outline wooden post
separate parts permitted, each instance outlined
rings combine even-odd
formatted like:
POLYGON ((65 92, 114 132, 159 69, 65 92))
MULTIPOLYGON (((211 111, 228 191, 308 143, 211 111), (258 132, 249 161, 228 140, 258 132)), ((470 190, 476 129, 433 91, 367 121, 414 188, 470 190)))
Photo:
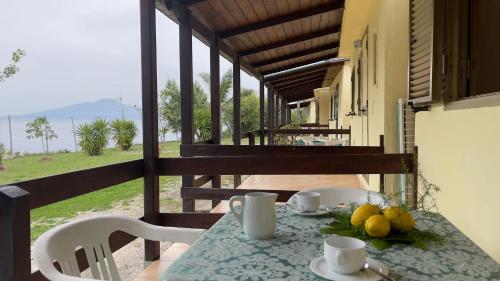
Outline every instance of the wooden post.
POLYGON ((292 123, 291 116, 291 110, 290 106, 287 106, 286 109, 286 118, 287 124, 291 124, 292 123))
POLYGON ((23 189, 13 186, 4 186, 0 188, 0 227, 1 231, 0 240, 0 280, 24 281, 31 279, 30 241, 30 217, 29 194, 23 189))
POLYGON ((273 126, 278 129, 279 127, 279 97, 278 93, 275 93, 274 98, 274 117, 274 121, 273 126))
MULTIPOLYGON (((144 168, 144 218, 146 222, 153 224, 159 224, 159 178, 156 172, 156 164, 159 157, 158 140, 158 107, 157 94, 156 35, 155 12, 155 0, 140 0, 141 51, 142 92, 143 132, 143 146, 144 168)), ((145 241, 145 261, 151 261, 159 258, 160 254, 160 244, 156 241, 145 241)))
POLYGON ((268 118, 267 122, 268 132, 268 144, 272 144, 274 143, 272 134, 269 131, 269 129, 273 129, 274 127, 273 123, 274 115, 273 111, 274 109, 274 96, 272 88, 268 88, 268 118))
MULTIPOLYGON (((221 131, 220 126, 221 122, 220 115, 221 110, 220 107, 220 66, 219 49, 218 40, 216 39, 214 43, 210 45, 210 81, 211 103, 211 138, 214 144, 221 144, 221 131)), ((212 175, 212 188, 221 188, 221 175, 212 175)), ((217 206, 220 202, 220 200, 212 200, 212 207, 217 206)))
POLYGON ((260 80, 259 87, 259 108, 260 124, 259 128, 260 132, 260 145, 264 145, 265 143, 264 127, 265 109, 264 86, 264 82, 260 80))
POLYGON ((281 113, 280 124, 281 126, 285 125, 287 121, 286 120, 286 105, 285 100, 282 96, 280 99, 281 113))
MULTIPOLYGON (((384 174, 380 174, 379 190, 381 194, 385 192, 385 185, 384 187, 385 182, 385 178, 384 174)), ((384 135, 380 135, 379 137, 379 141, 382 152, 383 153, 385 153, 384 142, 384 135)))
POLYGON ((248 132, 249 144, 249 145, 253 145, 251 146, 255 145, 255 133, 253 132, 248 132))
POLYGON ((418 197, 418 187, 419 183, 418 166, 418 146, 415 146, 413 150, 413 171, 412 176, 413 174, 413 179, 412 202, 413 209, 416 210, 418 206, 417 207, 418 197))
MULTIPOLYGON (((240 83, 240 60, 239 56, 235 56, 233 63, 233 145, 241 145, 241 124, 240 126, 241 121, 240 119, 241 115, 240 110, 241 112, 241 105, 240 96, 241 92, 240 83)), ((234 188, 238 187, 241 183, 241 175, 234 175, 234 188)))
MULTIPOLYGON (((179 43, 180 65, 180 81, 181 103, 181 144, 193 144, 193 76, 192 53, 192 41, 191 14, 189 10, 183 10, 180 17, 178 18, 179 24, 179 43)), ((191 199, 183 199, 183 212, 195 212, 195 202, 191 199)), ((192 187, 194 183, 194 176, 186 175, 182 177, 182 187, 192 187)))

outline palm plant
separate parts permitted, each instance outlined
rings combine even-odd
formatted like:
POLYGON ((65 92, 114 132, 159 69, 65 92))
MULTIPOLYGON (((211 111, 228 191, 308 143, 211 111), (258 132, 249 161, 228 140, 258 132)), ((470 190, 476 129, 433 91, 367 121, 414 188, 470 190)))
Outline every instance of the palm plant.
POLYGON ((123 152, 129 150, 132 145, 133 140, 137 134, 138 129, 134 121, 121 119, 116 119, 111 122, 111 128, 112 138, 118 148, 119 147, 123 152))
POLYGON ((108 137, 110 130, 109 125, 107 121, 99 118, 95 120, 91 123, 83 123, 78 127, 76 132, 80 139, 79 145, 88 155, 93 156, 102 155, 105 147, 108 143, 108 137))
POLYGON ((195 110, 194 114, 195 134, 198 141, 205 140, 209 140, 211 137, 211 120, 210 111, 208 107, 204 107, 206 108, 202 108, 195 110))

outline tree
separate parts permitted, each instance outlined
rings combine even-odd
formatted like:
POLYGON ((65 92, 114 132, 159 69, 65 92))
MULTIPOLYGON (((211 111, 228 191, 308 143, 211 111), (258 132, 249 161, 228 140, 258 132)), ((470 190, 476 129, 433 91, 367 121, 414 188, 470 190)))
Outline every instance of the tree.
MULTIPOLYGON (((241 125, 241 131, 244 132, 251 131, 255 130, 259 128, 259 99, 256 94, 254 90, 242 88, 240 93, 241 97, 241 119, 240 117, 241 125)), ((223 117, 224 123, 227 129, 227 134, 233 135, 233 110, 232 97, 229 101, 222 105, 223 108, 226 113, 223 117)))
POLYGON ((99 118, 95 120, 91 123, 83 123, 78 127, 76 132, 80 139, 79 146, 90 156, 103 155, 104 149, 108 143, 108 138, 110 130, 109 125, 107 121, 99 118))
MULTIPOLYGON (((179 89, 175 80, 168 79, 164 89, 160 93, 160 100, 159 111, 165 127, 177 135, 181 130, 181 98, 179 89)), ((193 111, 194 117, 195 135, 198 140, 205 139, 200 137, 210 135, 210 108, 207 96, 200 84, 196 80, 193 84, 193 111)))
POLYGON ((4 154, 5 154, 5 147, 3 143, 0 143, 0 171, 4 169, 2 162, 4 154))
POLYGON ((55 132, 52 128, 46 116, 42 117, 39 117, 32 121, 27 123, 26 126, 27 139, 34 139, 41 138, 42 146, 45 158, 46 158, 49 152, 48 142, 58 137, 55 132))
POLYGON ((25 50, 18 49, 12 53, 11 63, 6 66, 0 73, 0 84, 4 82, 6 79, 11 77, 17 73, 20 69, 18 65, 18 64, 21 60, 26 54, 25 50))
POLYGON ((116 119, 111 122, 111 129, 112 137, 117 147, 118 147, 123 151, 128 151, 132 145, 133 140, 137 134, 138 129, 134 121, 121 119, 116 119))

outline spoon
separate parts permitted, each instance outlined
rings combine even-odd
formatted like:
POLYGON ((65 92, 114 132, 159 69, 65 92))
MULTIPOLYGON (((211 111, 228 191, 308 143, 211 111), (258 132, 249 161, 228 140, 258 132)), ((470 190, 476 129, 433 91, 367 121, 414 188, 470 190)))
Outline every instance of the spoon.
POLYGON ((378 270, 376 270, 370 267, 368 262, 365 261, 361 268, 361 271, 365 271, 369 270, 376 273, 377 274, 383 278, 383 280, 390 281, 395 281, 395 280, 388 276, 382 273, 382 268, 381 268, 378 270))

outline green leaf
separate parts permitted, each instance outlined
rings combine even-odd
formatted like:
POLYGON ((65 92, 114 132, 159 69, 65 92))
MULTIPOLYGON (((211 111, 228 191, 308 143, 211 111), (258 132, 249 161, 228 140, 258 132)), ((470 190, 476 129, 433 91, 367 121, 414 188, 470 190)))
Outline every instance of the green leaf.
POLYGON ((372 239, 371 241, 370 239, 370 244, 375 248, 379 250, 384 250, 391 247, 392 245, 389 241, 380 239, 372 239))

